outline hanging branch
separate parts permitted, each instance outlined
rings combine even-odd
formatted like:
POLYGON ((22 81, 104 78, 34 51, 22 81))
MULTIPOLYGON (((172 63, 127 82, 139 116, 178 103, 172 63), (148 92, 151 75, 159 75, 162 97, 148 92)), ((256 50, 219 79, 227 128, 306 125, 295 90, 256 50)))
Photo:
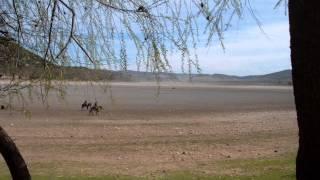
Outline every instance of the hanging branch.
POLYGON ((52 34, 52 30, 55 14, 55 12, 57 4, 57 0, 54 0, 53 8, 52 9, 51 14, 51 18, 49 27, 48 40, 47 47, 43 58, 44 60, 44 68, 46 68, 47 64, 46 65, 46 60, 49 50, 51 44, 52 34))
POLYGON ((108 8, 114 9, 115 10, 124 12, 129 13, 135 13, 136 11, 137 10, 127 9, 122 8, 114 6, 113 6, 110 4, 103 2, 100 0, 96 0, 98 3, 108 8))
POLYGON ((96 65, 96 62, 95 62, 87 51, 81 44, 77 38, 73 35, 72 38, 80 48, 85 54, 91 62, 92 63, 95 65, 96 65))
POLYGON ((69 6, 62 0, 59 0, 71 13, 72 14, 71 25, 70 33, 68 37, 68 40, 67 41, 58 53, 55 58, 59 58, 59 57, 66 49, 71 42, 73 35, 74 27, 75 17, 75 13, 73 9, 69 6))

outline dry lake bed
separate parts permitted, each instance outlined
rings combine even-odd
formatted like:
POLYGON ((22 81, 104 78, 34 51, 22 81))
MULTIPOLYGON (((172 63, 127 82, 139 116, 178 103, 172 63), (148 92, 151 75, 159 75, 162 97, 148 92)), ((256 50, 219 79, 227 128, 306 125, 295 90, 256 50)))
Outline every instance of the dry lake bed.
MULTIPOLYGON (((196 177, 200 179, 208 179, 218 177, 266 177, 293 178, 294 160, 298 140, 292 88, 288 86, 242 86, 178 83, 117 83, 99 85, 88 83, 70 83, 64 87, 65 93, 50 92, 47 98, 48 102, 43 103, 40 93, 31 92, 31 97, 25 92, 23 102, 15 97, 12 102, 12 110, 0 110, 0 123, 12 137, 23 155, 33 175, 38 179, 63 178, 73 177, 77 179, 88 177, 99 177, 103 179, 131 179, 135 178, 158 179, 192 179, 196 177), (105 109, 97 115, 89 115, 88 111, 81 109, 81 103, 85 100, 96 101, 105 109)), ((9 173, 2 158, 0 164, 0 173, 6 178, 9 173)), ((7 103, 8 98, 0 102, 7 103)))

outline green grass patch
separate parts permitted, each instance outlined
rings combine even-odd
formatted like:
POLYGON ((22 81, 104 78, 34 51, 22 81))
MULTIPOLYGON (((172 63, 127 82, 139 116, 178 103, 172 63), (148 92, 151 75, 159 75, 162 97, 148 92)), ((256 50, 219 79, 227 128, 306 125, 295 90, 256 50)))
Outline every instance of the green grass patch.
POLYGON ((218 167, 221 171, 226 170, 230 173, 224 175, 219 179, 259 179, 266 180, 273 179, 271 180, 284 179, 295 179, 295 153, 289 153, 291 154, 280 155, 276 157, 268 158, 249 159, 235 160, 229 160, 221 162, 218 167), (230 174, 232 175, 230 178, 230 174))
MULTIPOLYGON (((32 176, 32 180, 139 180, 142 178, 127 176, 108 176, 92 177, 88 176, 90 177, 72 176, 42 176, 34 175, 36 176, 32 176)), ((1 175, 0 180, 8 180, 12 178, 9 176, 2 176, 1 175)))
MULTIPOLYGON (((197 171, 178 171, 155 173, 141 177, 122 175, 108 175, 91 177, 81 174, 77 174, 77 172, 70 172, 66 171, 60 172, 51 168, 57 167, 52 164, 42 168, 40 164, 31 167, 32 179, 35 180, 96 180, 144 180, 152 179, 159 180, 214 180, 218 179, 227 180, 245 180, 249 179, 268 180, 291 180, 295 179, 295 154, 280 155, 275 157, 252 159, 241 159, 221 161, 213 162, 209 169, 212 165, 212 173, 208 174, 197 171)), ((10 179, 9 172, 2 162, 0 165, 0 180, 5 180, 10 179)))

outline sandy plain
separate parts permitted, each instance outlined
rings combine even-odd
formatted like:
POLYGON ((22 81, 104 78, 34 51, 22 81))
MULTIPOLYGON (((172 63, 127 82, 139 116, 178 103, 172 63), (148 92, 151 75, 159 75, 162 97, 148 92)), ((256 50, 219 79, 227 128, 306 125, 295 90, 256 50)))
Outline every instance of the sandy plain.
MULTIPOLYGON (((191 170, 206 173, 241 173, 236 170, 220 169, 214 166, 214 162, 232 159, 267 158, 285 154, 295 153, 297 147, 297 127, 292 88, 284 86, 230 86, 203 84, 173 83, 160 83, 160 87, 155 83, 112 83, 99 85, 90 83, 70 83, 64 87, 65 93, 50 92, 47 98, 48 102, 43 103, 39 91, 33 89, 30 98, 25 91, 23 103, 16 98, 12 100, 13 110, 0 110, 0 123, 14 139, 33 172, 39 174, 63 174, 67 173, 88 176, 115 174, 141 176, 166 172, 191 170), (98 116, 90 116, 86 110, 81 110, 80 105, 85 100, 96 101, 105 108, 98 116)), ((7 103, 9 99, 4 99, 1 103, 7 103)), ((4 164, 2 159, 0 163, 4 164)))

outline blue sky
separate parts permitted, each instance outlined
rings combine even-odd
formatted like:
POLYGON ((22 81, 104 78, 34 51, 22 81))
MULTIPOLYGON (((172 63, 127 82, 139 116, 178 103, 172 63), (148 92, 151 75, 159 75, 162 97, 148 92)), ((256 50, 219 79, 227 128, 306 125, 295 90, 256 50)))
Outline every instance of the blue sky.
POLYGON ((233 25, 233 29, 225 34, 225 43, 226 49, 224 53, 218 43, 214 43, 210 48, 203 47, 198 51, 200 64, 203 71, 203 73, 220 73, 237 75, 263 74, 291 68, 290 60, 289 35, 288 16, 286 16, 284 6, 274 9, 277 0, 251 0, 251 4, 254 9, 256 15, 262 24, 263 33, 253 18, 247 12, 242 20, 233 25))
MULTIPOLYGON (((224 43, 226 48, 225 53, 218 42, 213 42, 210 47, 199 47, 198 52, 199 60, 202 73, 206 73, 210 74, 219 73, 234 75, 242 75, 265 74, 291 68, 290 60, 289 37, 288 16, 285 15, 285 9, 283 5, 276 9, 273 8, 278 0, 250 0, 251 4, 257 17, 262 24, 262 32, 257 23, 247 11, 242 19, 234 23, 229 31, 225 33, 224 43)), ((169 57, 174 72, 181 72, 181 62, 179 57, 173 55, 169 57)), ((131 69, 135 69, 132 65, 131 69)))

